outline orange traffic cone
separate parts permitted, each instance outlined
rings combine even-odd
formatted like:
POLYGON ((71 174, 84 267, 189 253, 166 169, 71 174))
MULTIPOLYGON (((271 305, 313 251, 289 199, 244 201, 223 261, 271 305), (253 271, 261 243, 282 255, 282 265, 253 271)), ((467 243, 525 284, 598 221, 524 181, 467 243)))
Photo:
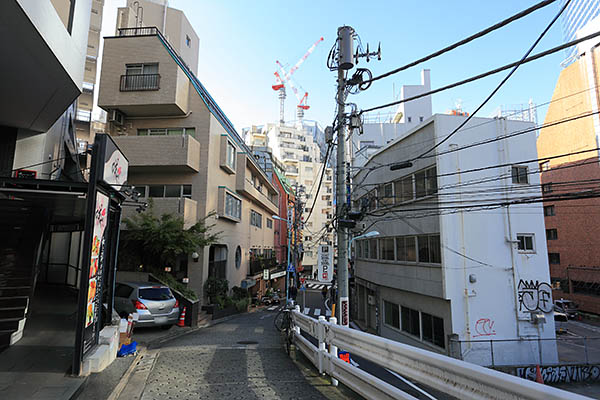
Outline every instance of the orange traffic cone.
POLYGON ((536 382, 542 384, 544 384, 544 381, 542 376, 541 371, 539 364, 537 365, 536 366, 536 382))
POLYGON ((185 319, 186 311, 186 307, 184 307, 183 310, 180 315, 179 321, 177 325, 177 326, 182 327, 186 326, 185 325, 185 319))

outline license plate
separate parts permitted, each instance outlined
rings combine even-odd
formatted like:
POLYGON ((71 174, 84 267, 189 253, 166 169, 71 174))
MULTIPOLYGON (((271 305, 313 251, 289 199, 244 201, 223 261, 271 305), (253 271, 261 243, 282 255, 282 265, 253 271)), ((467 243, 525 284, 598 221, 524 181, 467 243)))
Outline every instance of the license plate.
POLYGON ((155 323, 158 324, 163 324, 167 322, 167 317, 155 317, 155 323))

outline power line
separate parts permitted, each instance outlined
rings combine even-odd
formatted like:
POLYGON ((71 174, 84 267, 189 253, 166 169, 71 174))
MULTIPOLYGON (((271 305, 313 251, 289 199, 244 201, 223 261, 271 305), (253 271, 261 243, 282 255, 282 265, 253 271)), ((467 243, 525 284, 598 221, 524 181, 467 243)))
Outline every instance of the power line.
POLYGON ((529 57, 521 61, 514 62, 466 79, 417 95, 407 98, 399 100, 379 106, 375 106, 367 109, 361 110, 360 115, 365 113, 418 99, 427 96, 463 85, 503 71, 511 68, 519 64, 525 64, 538 59, 560 51, 577 44, 591 39, 600 36, 600 31, 578 39, 566 43, 529 57))
POLYGON ((389 76, 410 68, 448 52, 468 43, 476 39, 484 36, 517 20, 526 16, 537 10, 551 4, 556 0, 547 0, 536 4, 533 6, 495 24, 481 31, 455 43, 422 58, 398 68, 365 81, 363 82, 366 84, 389 76))

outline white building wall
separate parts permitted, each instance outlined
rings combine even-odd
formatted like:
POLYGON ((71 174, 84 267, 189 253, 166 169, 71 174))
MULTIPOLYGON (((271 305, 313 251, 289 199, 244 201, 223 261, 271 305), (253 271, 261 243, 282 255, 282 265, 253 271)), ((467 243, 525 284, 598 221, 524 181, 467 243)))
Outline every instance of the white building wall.
MULTIPOLYGON (((445 297, 451 300, 451 308, 453 332, 458 334, 460 340, 493 340, 555 337, 553 314, 539 311, 547 319, 545 324, 530 323, 531 316, 520 302, 519 284, 522 280, 528 282, 550 283, 542 202, 498 208, 476 212, 457 212, 442 214, 440 218, 445 297), (517 234, 534 234, 534 252, 524 253, 517 250, 517 234)), ((452 201, 458 206, 464 201, 497 203, 525 196, 541 196, 539 173, 529 174, 529 184, 512 184, 511 166, 488 169, 472 173, 455 173, 461 171, 493 165, 516 163, 520 160, 536 159, 535 132, 525 134, 460 151, 437 156, 438 183, 440 199, 445 202, 452 201), (501 177, 497 180, 489 181, 490 177, 501 177), (483 178, 490 182, 479 183, 483 178), (468 186, 458 187, 466 182, 468 186)), ((500 135, 534 127, 528 122, 474 118, 469 125, 480 125, 475 129, 464 129, 438 148, 438 153, 500 135)), ((532 354, 538 355, 538 342, 497 343, 495 363, 502 363, 502 358, 512 364, 532 363, 532 354)), ((484 344, 462 347, 463 355, 468 361, 485 364, 490 361, 490 344, 484 344)), ((435 115, 436 139, 440 140, 455 128, 465 117, 435 115)), ((556 350, 553 344, 547 343, 543 347, 543 362, 556 362, 556 350)), ((537 171, 538 165, 534 163, 517 165, 527 166, 529 171, 537 171)), ((546 298, 547 304, 551 304, 552 298, 546 298)), ((536 300, 539 291, 533 290, 536 300)))

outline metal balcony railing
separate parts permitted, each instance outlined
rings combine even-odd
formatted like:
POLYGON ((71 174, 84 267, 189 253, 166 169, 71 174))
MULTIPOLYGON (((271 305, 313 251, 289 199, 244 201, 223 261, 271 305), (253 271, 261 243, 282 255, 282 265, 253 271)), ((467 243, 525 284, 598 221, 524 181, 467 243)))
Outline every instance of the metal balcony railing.
POLYGON ((160 74, 140 74, 138 75, 121 75, 120 87, 120 91, 146 91, 159 90, 160 74))
POLYGON ((140 36, 157 35, 159 30, 155 27, 135 27, 133 28, 122 28, 118 29, 118 36, 140 36))

